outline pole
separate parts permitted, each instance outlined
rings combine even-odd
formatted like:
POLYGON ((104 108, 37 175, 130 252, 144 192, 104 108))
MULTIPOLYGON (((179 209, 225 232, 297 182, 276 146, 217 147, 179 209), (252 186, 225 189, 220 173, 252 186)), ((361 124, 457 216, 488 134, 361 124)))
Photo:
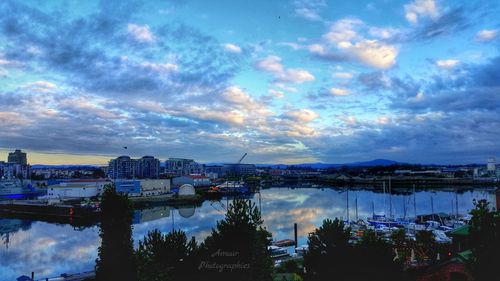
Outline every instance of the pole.
POLYGON ((455 206, 456 218, 457 220, 459 215, 458 204, 458 197, 457 190, 455 190, 455 206))
POLYGON ((347 189, 347 194, 346 192, 347 196, 347 200, 346 202, 347 206, 346 211, 347 222, 349 222, 349 189, 347 189))
POLYGON ((433 221, 434 219, 434 209, 433 198, 431 194, 431 210, 433 221))
POLYGON ((357 221, 359 220, 358 215, 358 199, 356 194, 355 205, 355 209, 356 207, 355 211, 356 217, 356 221, 357 221))
POLYGON ((298 237, 297 233, 298 231, 298 227, 297 223, 294 223, 294 235, 295 247, 298 247, 298 237))
POLYGON ((393 217, 392 212, 392 198, 391 181, 391 177, 389 177, 389 208, 390 208, 389 212, 389 216, 392 220, 393 217))
POLYGON ((413 184, 413 193, 414 209, 414 214, 416 220, 417 218, 417 212, 416 201, 416 197, 415 184, 413 184))

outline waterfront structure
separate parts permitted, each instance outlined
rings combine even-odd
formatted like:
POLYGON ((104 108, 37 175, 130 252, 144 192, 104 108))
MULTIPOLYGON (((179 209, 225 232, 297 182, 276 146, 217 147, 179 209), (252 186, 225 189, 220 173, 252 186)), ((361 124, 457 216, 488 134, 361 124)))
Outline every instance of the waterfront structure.
POLYGON ((221 165, 205 165, 204 167, 205 175, 209 176, 212 179, 216 179, 216 178, 224 176, 224 167, 221 165))
POLYGON ((108 170, 108 177, 112 179, 131 179, 135 177, 135 163, 133 159, 132 159, 128 156, 120 156, 119 158, 113 159, 109 161, 108 170))
POLYGON ((117 158, 110 160, 107 171, 108 173, 108 177, 112 179, 135 179, 137 178, 142 179, 144 178, 155 179, 159 178, 160 166, 160 161, 152 156, 145 156, 139 159, 133 159, 128 156, 121 156, 117 158))
POLYGON ((178 195, 181 196, 190 196, 195 195, 195 190, 193 186, 189 184, 183 184, 179 189, 178 195))
POLYGON ((141 158, 136 160, 135 166, 136 170, 136 174, 135 172, 137 178, 150 179, 157 179, 159 178, 160 170, 160 161, 152 156, 144 156, 141 158))
POLYGON ((102 194, 104 187, 111 182, 107 180, 76 179, 78 180, 61 181, 56 184, 47 186, 47 197, 55 199, 78 198, 85 198, 96 197, 102 194))
POLYGON ((496 170, 496 161, 495 157, 490 157, 489 159, 488 157, 487 166, 487 171, 490 172, 495 172, 496 170))
POLYGON ((204 172, 203 165, 196 162, 192 159, 176 158, 170 158, 164 163, 166 164, 165 169, 166 174, 178 176, 194 174, 201 174, 204 172))
POLYGON ((133 179, 128 180, 126 179, 120 179, 114 181, 115 188, 118 193, 122 193, 126 194, 130 196, 148 196, 164 194, 170 191, 170 179, 143 179, 139 180, 133 179))
POLYGON ((126 194, 130 196, 140 196, 141 193, 140 182, 139 180, 115 180, 114 183, 116 192, 126 194))
POLYGON ((194 186, 195 187, 211 186, 211 181, 209 177, 200 175, 188 175, 186 176, 182 176, 173 178, 171 183, 175 186, 180 186, 184 184, 189 184, 194 186))
POLYGON ((7 162, 0 161, 0 178, 7 179, 29 179, 31 176, 31 166, 27 164, 27 154, 19 149, 17 149, 13 152, 9 152, 7 162))
POLYGON ((12 163, 22 165, 27 165, 27 154, 19 149, 17 149, 13 152, 10 152, 8 155, 8 163, 12 163))
POLYGON ((170 179, 143 179, 141 180, 140 181, 140 189, 141 195, 147 196, 164 194, 170 191, 171 184, 170 179))
POLYGON ((244 164, 238 163, 236 164, 223 164, 224 173, 225 175, 238 176, 244 176, 255 175, 256 173, 256 168, 254 164, 244 164))

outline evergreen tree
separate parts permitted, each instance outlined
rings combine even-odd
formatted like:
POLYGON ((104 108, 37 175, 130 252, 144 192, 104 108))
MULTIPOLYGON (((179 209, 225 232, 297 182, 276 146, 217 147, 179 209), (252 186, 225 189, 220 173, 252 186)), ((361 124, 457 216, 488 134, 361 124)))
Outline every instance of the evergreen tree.
POLYGON ((96 279, 104 281, 113 280, 122 280, 133 281, 137 280, 137 276, 135 262, 132 235, 132 221, 133 209, 126 195, 117 194, 113 186, 109 185, 105 187, 100 208, 102 218, 100 226, 100 231, 101 245, 98 250, 98 258, 96 261, 96 279))
POLYGON ((490 280, 498 275, 497 271, 500 266, 500 261, 499 257, 500 249, 500 215, 489 208, 489 203, 485 200, 480 200, 474 203, 475 207, 471 212, 472 217, 470 225, 470 239, 473 253, 475 260, 473 263, 473 274, 476 280, 481 281, 486 280, 490 280))
POLYGON ((350 235, 350 228, 345 227, 344 223, 338 219, 333 220, 325 219, 321 227, 308 235, 308 243, 309 249, 304 258, 304 266, 306 269, 306 280, 348 280, 350 276, 349 269, 351 265, 352 255, 352 247, 349 243, 350 235))
POLYGON ((270 243, 271 234, 262 226, 263 222, 259 211, 255 205, 249 201, 237 199, 231 203, 225 216, 225 219, 217 222, 216 229, 212 229, 212 233, 207 237, 202 245, 203 257, 199 266, 200 277, 209 280, 262 280, 260 281, 272 280, 273 267, 273 263, 268 250, 270 243))
POLYGON ((139 280, 150 281, 175 280, 189 280, 193 271, 200 261, 196 259, 197 246, 194 238, 188 242, 185 232, 179 230, 175 230, 163 236, 158 229, 150 231, 143 241, 140 241, 136 254, 138 269, 139 280))

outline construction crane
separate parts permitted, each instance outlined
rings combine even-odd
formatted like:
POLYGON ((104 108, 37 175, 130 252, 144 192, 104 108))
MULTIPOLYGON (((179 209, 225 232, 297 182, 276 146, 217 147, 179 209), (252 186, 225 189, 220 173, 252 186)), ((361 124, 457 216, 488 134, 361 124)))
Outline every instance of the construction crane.
POLYGON ((237 163, 238 164, 240 164, 247 155, 247 153, 244 153, 244 154, 239 160, 237 163))

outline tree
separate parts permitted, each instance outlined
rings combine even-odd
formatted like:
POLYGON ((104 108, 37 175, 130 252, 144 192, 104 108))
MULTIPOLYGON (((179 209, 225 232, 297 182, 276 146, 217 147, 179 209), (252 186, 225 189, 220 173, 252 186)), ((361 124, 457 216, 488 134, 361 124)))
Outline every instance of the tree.
POLYGON ((423 254, 425 254, 429 260, 434 260, 436 256, 437 251, 436 250, 436 246, 435 237, 432 231, 431 231, 424 230, 417 232, 415 236, 416 238, 416 243, 420 248, 423 254))
POLYGON ((500 215, 489 208, 489 203, 485 200, 479 200, 478 202, 474 201, 475 208, 471 211, 472 218, 470 224, 470 238, 473 254, 475 258, 472 269, 475 279, 479 281, 486 280, 491 280, 492 277, 497 275, 497 271, 500 266, 500 261, 499 257, 500 249, 500 215))
POLYGON ((118 194, 113 186, 107 185, 104 190, 100 207, 102 219, 101 217, 100 231, 101 245, 98 250, 98 258, 96 261, 96 280, 122 280, 133 281, 137 280, 132 236, 132 221, 133 209, 127 196, 118 194))
POLYGON ((196 241, 193 239, 188 242, 185 232, 177 230, 164 235, 157 229, 149 232, 139 244, 136 254, 139 280, 150 281, 173 280, 189 280, 190 275, 199 263, 195 257, 197 249, 196 241))
POLYGON ((200 276, 207 280, 260 280, 264 281, 268 280, 272 280, 273 266, 273 262, 267 249, 270 244, 271 235, 266 229, 262 227, 263 222, 259 211, 255 204, 245 200, 237 199, 230 204, 224 220, 218 221, 216 229, 212 229, 212 233, 205 240, 201 247, 203 252, 201 261, 199 266, 200 272, 200 276))
POLYGON ((304 257, 304 266, 306 269, 307 280, 332 280, 334 276, 336 280, 348 280, 349 276, 349 270, 348 269, 351 265, 352 248, 349 243, 350 235, 350 228, 346 227, 343 222, 338 219, 333 220, 325 219, 321 227, 314 230, 314 232, 309 234, 308 239, 308 250, 304 257))
POLYGON ((395 254, 391 245, 376 235, 375 231, 369 230, 364 233, 364 234, 360 241, 355 248, 355 257, 354 259, 358 267, 363 270, 354 270, 352 276, 351 280, 405 280, 402 270, 402 261, 395 259, 395 254))

